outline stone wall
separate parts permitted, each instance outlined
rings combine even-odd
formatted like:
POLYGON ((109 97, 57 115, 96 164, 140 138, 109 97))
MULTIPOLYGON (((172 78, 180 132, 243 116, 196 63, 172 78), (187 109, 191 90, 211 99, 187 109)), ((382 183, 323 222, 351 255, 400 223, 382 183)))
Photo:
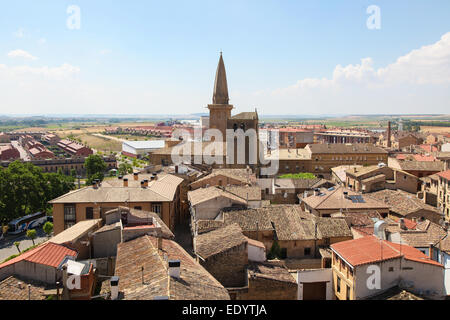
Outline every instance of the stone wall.
POLYGON ((258 277, 250 277, 248 280, 248 290, 237 293, 236 298, 238 300, 296 300, 298 287, 295 282, 289 282, 266 279, 258 277))
POLYGON ((246 280, 246 276, 245 270, 248 263, 248 249, 247 242, 237 247, 232 248, 222 253, 210 257, 204 261, 199 259, 200 264, 225 287, 240 287, 245 285, 246 280))

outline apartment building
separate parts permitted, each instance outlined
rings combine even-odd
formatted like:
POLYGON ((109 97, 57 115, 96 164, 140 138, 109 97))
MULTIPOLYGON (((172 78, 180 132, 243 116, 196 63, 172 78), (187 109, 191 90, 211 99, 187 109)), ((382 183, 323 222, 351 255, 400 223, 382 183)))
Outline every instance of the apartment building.
POLYGON ((438 179, 437 201, 437 205, 440 211, 444 213, 445 220, 450 222, 450 170, 437 173, 438 179))
POLYGON ((79 143, 66 139, 62 140, 60 140, 57 144, 58 148, 59 147, 69 154, 73 156, 87 156, 93 153, 92 149, 89 148, 79 143))
POLYGON ((333 286, 335 297, 339 300, 354 300, 367 299, 380 294, 394 287, 399 286, 405 288, 415 293, 421 293, 431 299, 443 299, 445 295, 443 265, 431 259, 417 249, 407 245, 395 244, 372 235, 361 238, 337 243, 330 246, 333 253, 332 258, 333 286))
POLYGON ((54 233, 57 234, 78 222, 83 220, 104 218, 106 212, 119 206, 123 206, 140 210, 150 211, 157 213, 168 227, 173 230, 177 221, 179 221, 179 213, 180 185, 184 179, 168 174, 153 175, 143 174, 132 174, 118 179, 79 189, 70 192, 49 202, 53 207, 54 233))

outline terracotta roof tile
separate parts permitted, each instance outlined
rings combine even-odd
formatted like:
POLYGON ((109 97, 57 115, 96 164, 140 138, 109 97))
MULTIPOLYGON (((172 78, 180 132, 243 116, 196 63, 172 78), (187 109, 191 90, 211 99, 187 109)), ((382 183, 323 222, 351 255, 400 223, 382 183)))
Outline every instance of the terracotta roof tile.
POLYGON ((119 286, 119 291, 124 293, 124 299, 129 300, 151 300, 158 296, 167 296, 172 300, 229 300, 229 295, 226 289, 199 264, 182 248, 174 241, 162 239, 162 251, 157 249, 157 238, 147 236, 143 236, 138 238, 118 245, 117 254, 115 275, 120 277, 119 286), (169 260, 180 260, 180 279, 176 279, 169 276, 167 262, 164 261, 164 254, 166 254, 169 260), (145 269, 142 273, 142 267, 145 269))
POLYGON ((0 265, 0 269, 18 262, 24 260, 26 261, 53 267, 58 267, 65 257, 69 256, 73 257, 77 257, 77 251, 68 248, 62 245, 57 244, 50 242, 45 242, 37 247, 22 254, 17 257, 6 262, 0 265))
POLYGON ((249 277, 254 278, 262 278, 270 280, 285 282, 291 283, 296 285, 296 280, 293 275, 291 275, 286 267, 280 266, 266 262, 265 263, 251 262, 248 267, 248 271, 249 277))
POLYGON ((427 256, 417 249, 410 246, 397 244, 380 239, 372 235, 357 239, 339 242, 331 245, 331 249, 336 252, 353 267, 361 265, 383 261, 403 257, 408 260, 430 264, 442 267, 442 265, 428 258, 427 256))
POLYGON ((447 180, 450 180, 450 170, 448 170, 441 172, 437 173, 438 176, 443 178, 447 180))
POLYGON ((210 232, 199 235, 194 238, 195 246, 195 251, 201 258, 206 259, 217 254, 224 252, 241 245, 247 243, 247 240, 238 224, 235 223, 218 229, 210 232))

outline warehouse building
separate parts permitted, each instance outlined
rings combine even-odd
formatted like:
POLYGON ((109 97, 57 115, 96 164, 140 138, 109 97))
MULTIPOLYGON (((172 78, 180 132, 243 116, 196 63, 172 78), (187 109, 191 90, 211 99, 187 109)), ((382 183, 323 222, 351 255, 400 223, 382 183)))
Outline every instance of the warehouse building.
POLYGON ((151 140, 149 141, 123 141, 122 148, 122 154, 132 157, 141 157, 153 152, 157 150, 165 147, 165 140, 151 140))

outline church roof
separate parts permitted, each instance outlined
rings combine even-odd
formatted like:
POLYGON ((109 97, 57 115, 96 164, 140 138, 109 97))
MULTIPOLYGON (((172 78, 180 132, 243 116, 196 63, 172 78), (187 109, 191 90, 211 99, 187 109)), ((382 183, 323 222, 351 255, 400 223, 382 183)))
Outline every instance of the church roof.
POLYGON ((224 63, 221 52, 216 74, 214 87, 213 98, 213 104, 223 104, 227 105, 229 101, 228 90, 227 84, 226 73, 224 63))

